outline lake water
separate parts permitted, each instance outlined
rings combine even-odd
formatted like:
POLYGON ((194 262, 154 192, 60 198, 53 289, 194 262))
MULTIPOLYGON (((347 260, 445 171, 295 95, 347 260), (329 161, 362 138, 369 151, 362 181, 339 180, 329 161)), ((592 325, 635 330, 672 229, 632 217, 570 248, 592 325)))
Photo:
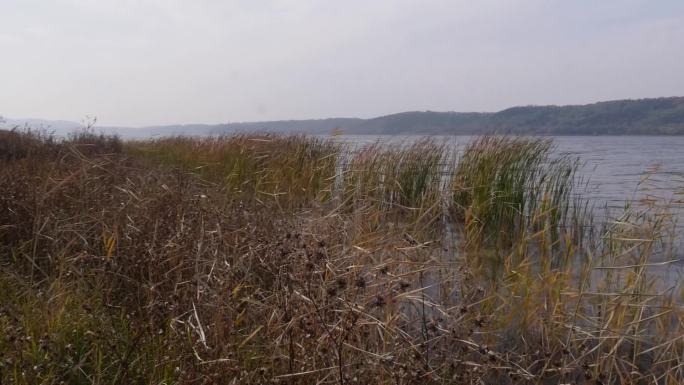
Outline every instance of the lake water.
MULTIPOLYGON (((678 232, 684 234, 684 136, 556 136, 551 138, 555 145, 555 154, 559 156, 565 154, 578 157, 581 164, 578 177, 583 181, 578 191, 593 205, 596 214, 605 214, 609 219, 613 219, 623 213, 626 202, 630 201, 637 205, 645 201, 655 201, 662 205, 668 204, 678 223, 678 232)), ((422 136, 358 135, 341 135, 334 139, 357 147, 377 142, 389 144, 410 143, 426 137, 422 136)), ((470 136, 431 136, 437 143, 446 143, 455 147, 457 153, 476 137, 470 136)))
MULTIPOLYGON (((556 145, 555 154, 570 154, 578 157, 583 165, 580 170, 580 175, 587 183, 585 195, 599 206, 607 206, 612 209, 619 209, 624 207, 626 201, 644 198, 654 198, 664 201, 673 201, 675 206, 684 201, 684 136, 560 136, 551 138, 556 145)), ((358 136, 338 136, 335 140, 358 145, 370 144, 375 142, 386 143, 408 143, 424 137, 420 136, 386 136, 360 135, 358 136)), ((460 150, 474 138, 470 136, 433 136, 434 141, 450 143, 460 150)))
MULTIPOLYGON (((673 250, 667 258, 684 258, 684 136, 671 137, 667 136, 561 136, 551 138, 556 146, 555 151, 556 155, 568 154, 579 157, 582 166, 579 171, 579 176, 583 181, 581 190, 584 197, 589 200, 594 207, 595 216, 610 221, 617 219, 624 211, 626 202, 631 202, 634 208, 654 201, 661 205, 667 205, 675 223, 672 227, 675 239, 670 242, 673 250)), ((376 142, 392 144, 413 142, 425 136, 363 136, 338 136, 335 140, 360 146, 376 142)), ((681 262, 654 268, 663 278, 663 284, 667 286, 680 282, 684 271, 684 263, 681 262)), ((453 144, 458 152, 474 138, 470 136, 432 136, 436 142, 453 144)))

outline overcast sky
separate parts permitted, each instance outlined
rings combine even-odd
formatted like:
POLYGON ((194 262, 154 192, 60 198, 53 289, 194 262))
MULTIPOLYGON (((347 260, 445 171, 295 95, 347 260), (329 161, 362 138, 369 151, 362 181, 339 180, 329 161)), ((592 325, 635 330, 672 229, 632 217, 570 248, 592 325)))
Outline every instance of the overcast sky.
POLYGON ((684 95, 684 0, 319 0, 0 0, 0 115, 11 117, 81 120, 87 115, 97 117, 102 125, 143 125, 334 117, 369 117, 409 110, 493 111, 516 105, 541 104, 578 104, 613 99, 684 95))

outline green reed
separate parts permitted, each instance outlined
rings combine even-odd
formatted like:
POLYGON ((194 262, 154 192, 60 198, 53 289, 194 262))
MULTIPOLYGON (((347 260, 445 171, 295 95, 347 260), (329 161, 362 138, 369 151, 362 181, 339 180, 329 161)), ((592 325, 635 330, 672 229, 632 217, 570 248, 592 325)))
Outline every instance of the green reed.
POLYGON ((577 182, 575 177, 579 164, 578 160, 567 156, 552 159, 550 154, 554 147, 549 139, 495 136, 486 136, 475 140, 466 147, 458 163, 452 182, 454 211, 457 218, 463 221, 466 233, 474 245, 487 244, 505 244, 527 231, 538 230, 547 226, 554 230, 553 237, 558 240, 560 229, 582 220, 581 207, 575 204, 573 195, 577 182))

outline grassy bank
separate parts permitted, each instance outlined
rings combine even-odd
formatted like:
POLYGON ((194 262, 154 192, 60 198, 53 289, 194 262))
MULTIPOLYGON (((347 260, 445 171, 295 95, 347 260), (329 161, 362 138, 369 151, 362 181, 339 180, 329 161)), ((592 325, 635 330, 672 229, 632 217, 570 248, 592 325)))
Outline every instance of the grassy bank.
POLYGON ((64 141, 32 133, 0 132, 0 357, 0 383, 23 384, 312 384, 680 384, 684 350, 680 288, 662 291, 650 269, 669 260, 667 236, 672 229, 666 205, 631 205, 620 218, 603 226, 593 226, 591 214, 575 192, 577 159, 552 157, 553 143, 539 139, 484 137, 470 144, 458 158, 445 146, 427 140, 403 146, 370 145, 353 152, 348 146, 320 138, 244 135, 205 139, 171 138, 131 143, 84 133, 64 141))

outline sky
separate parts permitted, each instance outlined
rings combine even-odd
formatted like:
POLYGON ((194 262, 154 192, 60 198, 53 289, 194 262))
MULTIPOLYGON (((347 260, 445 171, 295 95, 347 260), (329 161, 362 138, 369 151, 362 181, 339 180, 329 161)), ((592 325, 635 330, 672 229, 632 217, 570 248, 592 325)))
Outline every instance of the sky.
POLYGON ((412 110, 453 111, 495 111, 518 105, 581 104, 604 100, 684 95, 684 0, 669 0, 278 0, 0 0, 0 115, 13 118, 39 118, 77 121, 96 116, 100 125, 138 126, 187 123, 210 123, 336 117, 371 117, 412 110))

